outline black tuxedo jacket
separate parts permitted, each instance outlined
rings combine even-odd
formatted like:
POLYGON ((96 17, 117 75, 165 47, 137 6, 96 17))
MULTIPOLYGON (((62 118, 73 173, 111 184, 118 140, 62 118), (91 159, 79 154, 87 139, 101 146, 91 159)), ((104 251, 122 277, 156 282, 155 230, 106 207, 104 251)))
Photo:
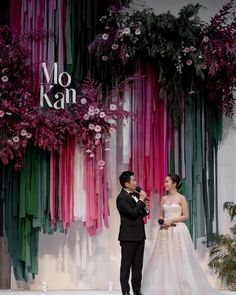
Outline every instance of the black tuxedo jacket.
POLYGON ((119 235, 118 239, 121 241, 140 241, 146 239, 144 225, 143 217, 150 213, 143 209, 146 207, 145 203, 140 200, 137 203, 129 194, 129 193, 122 189, 116 200, 116 204, 120 215, 121 221, 119 235))

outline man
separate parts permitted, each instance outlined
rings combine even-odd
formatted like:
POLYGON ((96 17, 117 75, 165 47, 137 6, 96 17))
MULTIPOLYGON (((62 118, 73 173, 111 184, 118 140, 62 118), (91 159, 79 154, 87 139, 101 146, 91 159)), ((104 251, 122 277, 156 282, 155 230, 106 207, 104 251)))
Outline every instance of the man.
POLYGON ((137 184, 134 173, 130 171, 124 171, 119 178, 122 189, 116 200, 117 208, 119 212, 121 220, 119 239, 121 247, 121 256, 120 279, 121 287, 123 295, 129 295, 130 288, 129 283, 130 269, 132 269, 132 277, 131 282, 134 295, 141 295, 140 291, 142 278, 143 257, 145 240, 146 239, 144 225, 143 217, 149 214, 149 211, 147 207, 148 201, 146 193, 142 190, 140 193, 134 192, 137 184))

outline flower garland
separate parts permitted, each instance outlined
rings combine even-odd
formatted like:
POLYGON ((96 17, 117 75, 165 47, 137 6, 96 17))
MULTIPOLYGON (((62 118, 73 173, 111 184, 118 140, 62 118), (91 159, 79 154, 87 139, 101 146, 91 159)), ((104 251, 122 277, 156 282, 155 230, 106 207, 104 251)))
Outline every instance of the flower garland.
MULTIPOLYGON (((15 159, 15 168, 20 170, 23 166, 23 156, 29 143, 33 143, 37 147, 51 151, 59 149, 60 145, 69 138, 74 136, 92 158, 95 147, 100 144, 102 148, 105 148, 105 141, 115 129, 117 120, 122 119, 127 119, 131 114, 120 109, 119 102, 122 98, 118 99, 114 96, 119 105, 113 103, 106 105, 98 102, 102 101, 101 96, 100 85, 88 78, 81 86, 78 102, 67 109, 42 109, 39 105, 39 90, 31 88, 31 66, 28 62, 28 52, 19 36, 12 36, 8 27, 0 27, 0 126, 1 130, 0 139, 0 156, 3 164, 7 165, 9 161, 15 159)), ((124 88, 124 83, 117 88, 124 88)), ((100 166, 104 166, 101 158, 100 166)), ((111 96, 106 99, 111 101, 111 96)))

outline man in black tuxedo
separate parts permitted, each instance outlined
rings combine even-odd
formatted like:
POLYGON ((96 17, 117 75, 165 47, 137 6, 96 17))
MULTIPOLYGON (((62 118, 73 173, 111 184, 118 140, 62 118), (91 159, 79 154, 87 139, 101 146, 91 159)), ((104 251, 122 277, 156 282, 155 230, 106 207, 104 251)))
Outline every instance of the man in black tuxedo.
POLYGON ((131 282, 134 295, 141 295, 140 291, 141 287, 142 275, 143 259, 145 240, 146 239, 144 225, 143 217, 149 214, 149 211, 147 207, 148 203, 146 194, 143 190, 140 193, 134 192, 137 184, 134 173, 130 171, 124 171, 119 178, 122 189, 116 200, 117 208, 119 212, 121 220, 119 235, 119 239, 121 247, 121 256, 120 279, 121 287, 123 295, 129 295, 130 288, 129 283, 130 269, 132 269, 132 277, 131 282))

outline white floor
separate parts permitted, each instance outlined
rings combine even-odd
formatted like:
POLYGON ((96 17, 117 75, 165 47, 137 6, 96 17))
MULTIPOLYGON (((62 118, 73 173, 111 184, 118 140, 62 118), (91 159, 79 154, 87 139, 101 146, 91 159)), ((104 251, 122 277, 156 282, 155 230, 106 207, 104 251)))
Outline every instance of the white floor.
MULTIPOLYGON (((110 292, 106 290, 72 290, 74 291, 69 290, 47 291, 49 292, 35 291, 26 291, 8 290, 0 290, 0 295, 14 295, 12 294, 21 295, 31 295, 29 294, 36 295, 48 295, 46 294, 53 295, 74 295, 72 294, 81 295, 121 295, 121 291, 119 290, 115 290, 111 292, 110 292)), ((236 292, 222 291, 222 294, 231 295, 236 295, 236 292)))

